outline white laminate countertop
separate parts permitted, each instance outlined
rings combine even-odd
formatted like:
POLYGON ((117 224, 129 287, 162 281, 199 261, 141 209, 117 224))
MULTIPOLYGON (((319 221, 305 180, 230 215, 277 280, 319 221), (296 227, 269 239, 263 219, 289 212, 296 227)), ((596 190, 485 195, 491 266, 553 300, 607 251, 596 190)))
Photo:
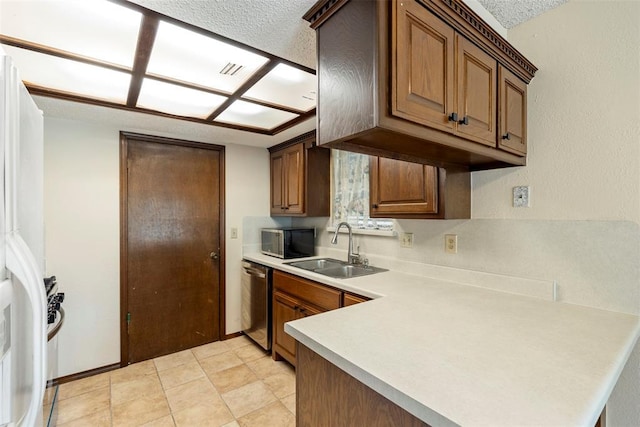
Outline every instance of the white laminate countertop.
POLYGON ((342 289, 378 299, 287 323, 284 330, 303 344, 420 419, 433 426, 526 426, 593 426, 608 398, 640 334, 640 319, 636 316, 501 292, 394 271, 347 279, 334 279, 283 264, 283 260, 259 254, 245 254, 244 258, 342 289))

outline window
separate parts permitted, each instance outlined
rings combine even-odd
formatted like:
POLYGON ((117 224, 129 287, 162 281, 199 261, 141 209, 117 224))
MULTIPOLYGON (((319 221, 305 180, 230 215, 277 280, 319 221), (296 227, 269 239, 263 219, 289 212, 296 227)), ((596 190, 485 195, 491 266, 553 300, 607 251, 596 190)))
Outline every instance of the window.
POLYGON ((393 219, 369 218, 369 156, 357 153, 338 150, 332 150, 332 216, 331 221, 333 228, 340 222, 347 222, 355 229, 392 231, 394 227, 393 219))

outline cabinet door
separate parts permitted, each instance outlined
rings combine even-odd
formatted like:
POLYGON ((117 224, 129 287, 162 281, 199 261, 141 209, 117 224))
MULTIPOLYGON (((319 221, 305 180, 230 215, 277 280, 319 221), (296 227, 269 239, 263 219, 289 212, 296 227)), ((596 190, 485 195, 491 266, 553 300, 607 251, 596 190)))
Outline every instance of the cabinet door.
POLYGON ((486 53, 462 36, 457 35, 457 91, 458 97, 457 102, 458 122, 457 132, 466 138, 492 147, 496 147, 496 106, 497 62, 486 53))
POLYGON ((527 102, 526 95, 527 87, 525 83, 501 65, 499 68, 499 123, 500 135, 498 139, 498 145, 500 148, 513 153, 523 155, 527 153, 526 132, 526 106, 527 102))
POLYGON ((393 16, 392 21, 395 25, 392 31, 392 44, 395 48, 392 61, 392 114, 415 122, 451 132, 457 123, 449 120, 449 115, 453 112, 454 96, 454 30, 415 1, 393 2, 393 16))
POLYGON ((285 150, 284 156, 285 160, 285 170, 284 175, 286 202, 286 207, 285 209, 288 214, 299 214, 304 212, 304 183, 305 179, 304 144, 298 144, 285 150))
POLYGON ((286 206, 285 198, 284 179, 283 181, 285 167, 284 165, 285 159, 284 154, 281 152, 271 154, 271 161, 270 172, 271 180, 270 184, 271 204, 270 210, 271 214, 283 214, 284 209, 286 206))
POLYGON ((380 157, 370 157, 370 200, 371 206, 370 217, 397 217, 418 218, 422 215, 436 214, 438 210, 438 176, 436 167, 380 157))
POLYGON ((284 324, 298 318, 298 312, 299 304, 297 300, 290 297, 285 294, 278 292, 274 292, 273 297, 273 334, 274 346, 273 351, 283 357, 290 363, 295 365, 295 356, 296 340, 284 331, 284 324))

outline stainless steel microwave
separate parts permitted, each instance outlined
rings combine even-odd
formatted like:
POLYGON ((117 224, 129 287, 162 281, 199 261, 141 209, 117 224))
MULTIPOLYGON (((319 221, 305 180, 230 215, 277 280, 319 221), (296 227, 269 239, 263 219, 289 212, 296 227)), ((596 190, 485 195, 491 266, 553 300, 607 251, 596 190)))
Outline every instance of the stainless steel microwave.
POLYGON ((285 259, 315 256, 315 228, 298 228, 290 227, 288 228, 269 228, 261 229, 261 253, 285 259))

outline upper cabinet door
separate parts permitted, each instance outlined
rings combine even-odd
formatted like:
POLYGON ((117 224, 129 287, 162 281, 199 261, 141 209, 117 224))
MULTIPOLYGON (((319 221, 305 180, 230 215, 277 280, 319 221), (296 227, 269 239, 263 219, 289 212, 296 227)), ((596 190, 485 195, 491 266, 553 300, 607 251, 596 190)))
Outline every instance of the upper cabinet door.
POLYGON ((370 217, 390 217, 394 218, 411 217, 417 218, 422 217, 428 217, 432 214, 438 214, 438 180, 436 167, 415 163, 373 156, 370 159, 370 202, 371 206, 370 217))
POLYGON ((284 208, 286 207, 284 198, 285 194, 283 177, 284 175, 284 156, 282 152, 271 153, 271 165, 270 169, 271 177, 271 203, 270 212, 273 214, 281 214, 284 208))
POLYGON ((304 153, 304 144, 298 144, 286 150, 284 154, 285 158, 285 182, 287 209, 287 214, 298 214, 304 212, 304 184, 305 176, 304 153))
POLYGON ((527 85, 512 73, 500 65, 499 70, 499 103, 500 107, 499 116, 499 123, 500 135, 498 139, 498 144, 501 149, 512 152, 516 154, 526 154, 527 150, 526 132, 527 102, 526 95, 527 89, 527 85))
POLYGON ((457 40, 457 101, 458 123, 457 132, 472 140, 492 147, 496 147, 496 136, 497 62, 482 50, 463 37, 458 35, 457 40))
POLYGON ((392 59, 392 114, 419 123, 444 130, 452 131, 456 123, 448 118, 453 111, 454 95, 454 30, 414 1, 405 2, 394 2, 393 12, 396 18, 391 21, 396 25, 392 33, 393 41, 392 45, 396 47, 395 55, 392 59))

